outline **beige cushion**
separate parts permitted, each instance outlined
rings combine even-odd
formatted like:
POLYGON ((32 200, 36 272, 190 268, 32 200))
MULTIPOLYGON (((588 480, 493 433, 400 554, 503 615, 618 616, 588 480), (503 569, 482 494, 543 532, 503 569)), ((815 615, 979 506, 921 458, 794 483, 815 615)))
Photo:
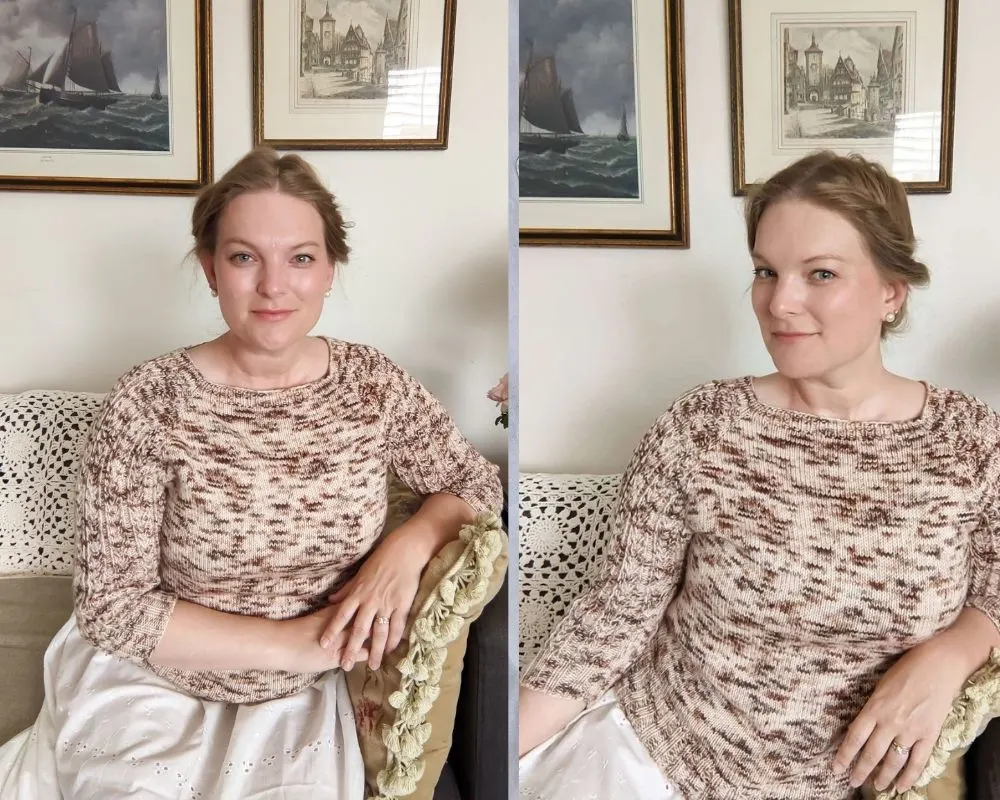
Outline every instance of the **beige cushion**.
POLYGON ((0 702, 0 743, 5 742, 33 723, 41 707, 43 698, 43 655, 52 638, 71 616, 73 609, 72 582, 69 577, 0 577, 0 702))
MULTIPOLYGON (((966 749, 962 749, 950 758, 943 773, 921 790, 912 790, 929 800, 965 800, 966 796, 964 777, 963 755, 966 749)), ((862 800, 875 800, 877 794, 869 782, 862 790, 862 800)), ((898 796, 894 793, 888 793, 892 796, 898 796)))
MULTIPOLYGON (((450 541, 438 552, 425 569, 406 627, 402 644, 394 652, 387 654, 380 669, 372 671, 363 661, 347 674, 347 682, 357 720, 357 729, 366 772, 367 797, 431 800, 450 750, 469 628, 502 585, 507 566, 507 540, 495 515, 481 515, 476 523, 463 528, 463 540, 450 541), (420 741, 403 732, 402 741, 409 740, 414 752, 403 763, 390 756, 385 739, 387 729, 392 727, 399 715, 389 698, 402 687, 404 677, 400 670, 401 662, 413 660, 413 645, 427 655, 422 637, 411 638, 414 626, 421 623, 440 631, 444 618, 452 614, 461 626, 442 638, 451 640, 444 644, 443 659, 425 688, 415 691, 419 696, 430 690, 428 707, 420 712, 410 708, 404 713, 416 715, 407 730, 423 729, 427 739, 420 741), (435 598, 456 596, 455 583, 471 584, 481 581, 474 600, 443 603, 435 598), (496 551, 488 553, 485 544, 487 535, 495 537, 496 551), (479 578, 473 578, 473 560, 486 569, 479 578), (469 535, 477 537, 475 548, 464 539, 469 535), (452 585, 450 593, 441 591, 446 581, 452 585)), ((460 591, 468 596, 474 593, 467 588, 460 591)), ((419 657, 425 665, 434 659, 419 657)))

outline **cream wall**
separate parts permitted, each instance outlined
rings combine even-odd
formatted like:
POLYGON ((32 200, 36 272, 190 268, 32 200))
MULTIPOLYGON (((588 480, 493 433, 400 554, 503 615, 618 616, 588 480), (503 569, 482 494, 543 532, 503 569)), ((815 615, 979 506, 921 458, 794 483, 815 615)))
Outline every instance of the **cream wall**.
MULTIPOLYGON (((641 434, 678 394, 699 381, 771 370, 751 312, 747 292, 751 275, 737 200, 731 196, 727 7, 726 2, 686 2, 686 55, 692 245, 689 251, 520 248, 519 258, 520 467, 524 471, 608 472, 622 470, 641 434)), ((993 62, 1000 7, 994 0, 961 0, 953 192, 949 195, 913 197, 911 206, 922 258, 932 267, 932 285, 914 298, 910 331, 887 348, 888 366, 904 373, 975 393, 1000 409, 1000 260, 995 243, 1000 207, 1000 152, 997 137, 1000 120, 993 73, 982 66, 993 62)))
MULTIPOLYGON (((493 460, 506 465, 506 440, 503 429, 494 427, 495 407, 483 396, 507 367, 507 38, 508 5, 502 0, 461 4, 457 24, 449 150, 437 152, 320 152, 307 155, 342 202, 355 226, 351 232, 352 256, 327 306, 316 332, 377 345, 439 396, 472 441, 493 460)), ((104 391, 132 364, 176 347, 213 337, 222 330, 222 320, 193 261, 185 262, 191 198, 0 192, 0 299, 0 393, 39 388, 104 391)), ((215 159, 217 176, 251 147, 250 3, 214 0, 215 159)))

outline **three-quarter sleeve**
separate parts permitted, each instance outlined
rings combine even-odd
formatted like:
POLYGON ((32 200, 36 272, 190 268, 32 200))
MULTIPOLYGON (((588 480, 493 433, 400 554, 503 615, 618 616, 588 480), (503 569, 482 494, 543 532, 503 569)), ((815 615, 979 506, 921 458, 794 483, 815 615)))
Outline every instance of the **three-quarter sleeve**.
POLYGON ((448 412, 421 384, 386 357, 379 354, 377 368, 383 382, 383 408, 386 420, 387 461, 392 472, 417 494, 449 493, 469 503, 476 513, 500 511, 503 499, 498 467, 481 455, 460 432, 448 412))
POLYGON ((165 391, 161 381, 138 368, 123 377, 105 399, 82 458, 78 483, 78 521, 75 555, 74 593, 77 625, 84 638, 102 651, 142 664, 146 662, 164 633, 177 597, 160 589, 160 535, 168 476, 164 453, 166 434, 163 408, 165 391))
POLYGON ((970 581, 966 605, 976 608, 986 615, 1000 631, 1000 455, 993 453, 991 468, 985 471, 984 501, 979 523, 973 534, 970 549, 970 581))
POLYGON ((591 702, 612 687, 650 641, 680 583, 691 533, 685 522, 686 495, 685 482, 705 441, 697 434, 708 414, 702 394, 688 394, 677 401, 650 429, 639 444, 623 476, 605 558, 590 586, 572 603, 565 617, 556 625, 541 652, 522 674, 521 685, 546 693, 591 702))

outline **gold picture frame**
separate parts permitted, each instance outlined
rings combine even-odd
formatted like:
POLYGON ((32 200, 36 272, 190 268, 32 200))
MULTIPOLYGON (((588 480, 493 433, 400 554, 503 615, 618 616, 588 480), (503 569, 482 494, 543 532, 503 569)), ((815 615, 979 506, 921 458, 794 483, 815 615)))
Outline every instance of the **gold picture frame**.
POLYGON ((392 0, 392 11, 379 18, 373 1, 361 0, 367 12, 358 19, 358 2, 351 3, 351 14, 339 14, 339 0, 294 0, 280 4, 253 0, 253 142, 284 150, 442 150, 448 147, 457 0, 392 0))
POLYGON ((732 180, 734 196, 745 195, 750 186, 807 153, 821 149, 860 154, 883 163, 910 193, 949 193, 952 187, 957 41, 958 0, 868 0, 864 3, 816 0, 777 4, 772 0, 729 0, 730 64, 732 103, 732 180), (748 107, 756 112, 748 118, 748 107))
MULTIPOLYGON (((603 16, 615 5, 616 29, 631 31, 631 40, 622 42, 620 62, 608 63, 604 78, 588 79, 572 74, 581 31, 559 28, 559 17, 545 0, 522 0, 520 8, 521 56, 518 103, 520 244, 529 246, 660 247, 686 248, 690 246, 686 125, 683 0, 664 0, 663 5, 620 0, 610 4, 601 0, 603 16), (631 75, 624 87, 611 86, 621 74, 631 75), (560 46, 573 35, 572 56, 560 46), (621 171, 606 170, 601 165, 623 163, 621 171), (569 74, 560 74, 560 63, 567 67, 569 74)), ((595 76, 593 56, 585 73, 595 76)))
POLYGON ((8 75, 0 91, 0 190, 179 195, 194 194, 213 178, 211 0, 145 0, 155 13, 136 17, 150 25, 163 48, 149 45, 150 32, 123 28, 125 20, 67 16, 64 35, 55 51, 47 52, 33 38, 39 32, 29 15, 23 15, 21 34, 0 57, 8 75), (122 36, 143 39, 145 47, 117 51, 104 43, 121 41, 122 36), (99 59, 92 68, 86 59, 99 59))

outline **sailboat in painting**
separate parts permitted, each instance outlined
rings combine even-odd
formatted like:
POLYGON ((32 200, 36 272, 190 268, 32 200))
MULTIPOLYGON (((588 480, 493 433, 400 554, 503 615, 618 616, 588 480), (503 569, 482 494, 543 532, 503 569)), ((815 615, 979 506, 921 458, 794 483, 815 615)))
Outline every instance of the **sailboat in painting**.
POLYGON ((95 22, 89 22, 77 27, 75 11, 67 42, 47 63, 47 67, 38 85, 38 99, 40 103, 51 103, 77 109, 95 108, 104 109, 116 102, 124 96, 116 78, 111 52, 102 48, 95 22))
POLYGON ((581 142, 584 136, 575 106, 571 89, 562 87, 556 68, 555 58, 550 56, 534 61, 530 50, 520 89, 520 111, 519 142, 521 150, 536 153, 551 151, 562 153, 581 142))
POLYGON ((160 75, 159 69, 157 67, 154 83, 154 87, 150 95, 150 99, 158 101, 163 99, 161 88, 160 75))
POLYGON ((628 132, 626 110, 623 104, 619 128, 617 136, 618 141, 623 142, 628 142, 631 138, 628 132))
POLYGON ((27 81, 31 73, 31 49, 29 48, 27 58, 20 51, 16 51, 16 60, 4 82, 0 87, 0 95, 7 97, 29 97, 34 94, 34 90, 27 81))

